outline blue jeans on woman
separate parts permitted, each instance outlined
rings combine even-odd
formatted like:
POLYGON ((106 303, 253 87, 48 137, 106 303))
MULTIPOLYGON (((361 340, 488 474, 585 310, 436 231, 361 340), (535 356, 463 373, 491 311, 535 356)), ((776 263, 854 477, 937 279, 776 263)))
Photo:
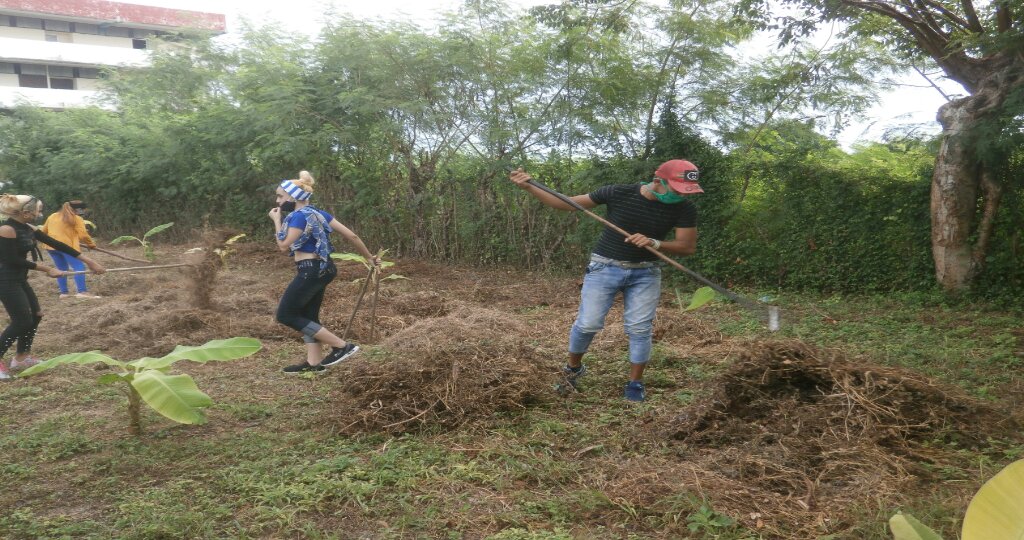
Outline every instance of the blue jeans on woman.
MULTIPOLYGON (((81 271, 85 270, 85 264, 73 256, 54 250, 47 250, 53 260, 56 268, 62 271, 81 271)), ((74 278, 78 294, 87 292, 85 274, 76 274, 74 278)), ((69 294, 67 277, 61 277, 57 279, 58 288, 61 294, 69 294)))
POLYGON ((629 361, 634 364, 647 364, 651 355, 653 322, 660 297, 661 268, 657 266, 638 268, 623 268, 607 262, 598 262, 606 259, 595 255, 586 269, 578 314, 570 332, 569 353, 582 354, 587 351, 596 333, 603 328, 605 319, 617 294, 622 292, 624 304, 624 326, 629 339, 629 361))

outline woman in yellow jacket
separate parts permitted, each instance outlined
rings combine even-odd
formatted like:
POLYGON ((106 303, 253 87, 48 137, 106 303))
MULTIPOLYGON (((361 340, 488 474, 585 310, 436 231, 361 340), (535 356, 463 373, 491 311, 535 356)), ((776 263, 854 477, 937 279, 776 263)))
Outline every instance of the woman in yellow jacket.
MULTIPOLYGON (((83 246, 95 249, 96 244, 87 231, 82 216, 86 207, 82 201, 74 200, 64 203, 59 211, 52 214, 47 218, 42 228, 44 233, 78 250, 83 246)), ((85 270, 84 264, 77 259, 46 245, 49 254, 58 269, 65 271, 80 271, 85 270)), ((99 296, 87 292, 85 274, 78 274, 74 276, 77 291, 76 297, 85 298, 99 298, 99 296)), ((60 293, 60 298, 66 298, 70 296, 66 277, 58 277, 57 281, 60 293)))

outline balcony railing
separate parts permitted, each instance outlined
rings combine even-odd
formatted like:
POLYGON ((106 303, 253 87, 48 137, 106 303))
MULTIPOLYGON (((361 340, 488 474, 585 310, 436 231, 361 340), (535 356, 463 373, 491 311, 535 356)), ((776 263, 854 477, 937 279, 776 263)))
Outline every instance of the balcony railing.
POLYGON ((14 63, 55 64, 81 66, 144 66, 148 64, 149 54, 147 50, 82 44, 39 41, 0 37, 0 61, 14 63))

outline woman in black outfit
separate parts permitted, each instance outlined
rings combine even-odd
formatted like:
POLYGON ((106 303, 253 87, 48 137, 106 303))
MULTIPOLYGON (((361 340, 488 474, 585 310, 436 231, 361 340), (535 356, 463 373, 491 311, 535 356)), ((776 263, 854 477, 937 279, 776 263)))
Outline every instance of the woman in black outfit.
POLYGON ((6 218, 0 225, 0 299, 10 318, 10 323, 0 335, 0 380, 10 379, 10 372, 25 369, 40 362, 29 354, 36 330, 42 318, 42 312, 36 296, 27 281, 28 270, 41 271, 54 278, 63 276, 64 272, 36 262, 42 259, 36 243, 41 242, 62 252, 77 258, 87 265, 89 269, 98 274, 105 272, 104 267, 71 247, 50 237, 30 224, 42 216, 43 203, 37 198, 25 195, 2 194, 0 198, 0 217, 6 218), (8 368, 1 358, 17 340, 17 353, 8 368), (25 258, 31 253, 33 261, 25 258))

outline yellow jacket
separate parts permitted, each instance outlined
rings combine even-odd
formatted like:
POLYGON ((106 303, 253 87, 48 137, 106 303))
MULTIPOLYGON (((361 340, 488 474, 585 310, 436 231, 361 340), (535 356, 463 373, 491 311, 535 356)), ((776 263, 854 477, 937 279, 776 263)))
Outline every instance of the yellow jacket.
MULTIPOLYGON (((66 244, 77 250, 81 251, 81 245, 92 248, 97 246, 85 228, 84 220, 79 216, 75 216, 75 221, 74 225, 70 225, 64 222, 60 212, 56 212, 47 217, 42 229, 43 232, 57 240, 66 244)), ((44 246, 49 250, 54 250, 50 246, 44 246)))

